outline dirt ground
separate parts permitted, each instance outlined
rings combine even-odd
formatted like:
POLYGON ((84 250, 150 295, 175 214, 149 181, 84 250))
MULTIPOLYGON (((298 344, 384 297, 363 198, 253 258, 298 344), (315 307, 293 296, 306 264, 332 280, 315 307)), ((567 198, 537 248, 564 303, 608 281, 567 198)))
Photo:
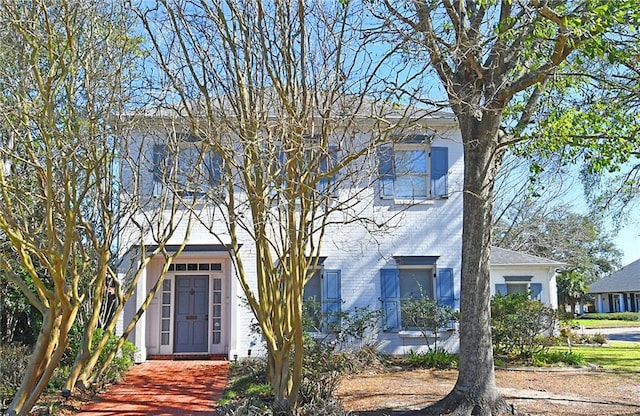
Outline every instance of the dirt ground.
MULTIPOLYGON (((527 415, 640 415, 640 374, 622 374, 582 369, 564 369, 560 371, 520 370, 496 370, 497 387, 509 403, 514 405, 517 413, 527 415)), ((352 375, 342 380, 338 392, 346 409, 353 411, 354 415, 376 416, 401 414, 409 410, 421 409, 445 396, 452 388, 457 378, 457 370, 417 370, 407 371, 403 370, 389 373, 352 375)))

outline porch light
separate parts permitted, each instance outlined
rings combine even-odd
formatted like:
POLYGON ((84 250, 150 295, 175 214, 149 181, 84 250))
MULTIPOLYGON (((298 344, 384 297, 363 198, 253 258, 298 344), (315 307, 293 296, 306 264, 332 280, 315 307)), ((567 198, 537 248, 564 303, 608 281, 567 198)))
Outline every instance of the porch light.
POLYGON ((233 358, 235 363, 236 362, 238 361, 238 354, 234 354, 233 358))
POLYGON ((248 349, 248 354, 247 354, 249 358, 251 355, 251 349, 248 349))

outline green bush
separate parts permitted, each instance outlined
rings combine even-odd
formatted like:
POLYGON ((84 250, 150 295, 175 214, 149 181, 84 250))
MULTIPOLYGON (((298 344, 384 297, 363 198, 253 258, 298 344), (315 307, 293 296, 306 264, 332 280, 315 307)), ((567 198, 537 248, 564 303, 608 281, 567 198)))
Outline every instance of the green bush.
POLYGON ((533 364, 537 366, 545 366, 555 364, 578 365, 586 365, 586 360, 581 354, 569 351, 547 351, 545 352, 539 352, 534 354, 532 358, 533 364))
MULTIPOLYGON (((135 345, 129 341, 125 341, 116 356, 111 362, 107 369, 96 378, 95 382, 100 383, 111 384, 121 380, 124 375, 134 364, 134 356, 136 349, 135 345)), ((119 337, 113 334, 109 338, 104 348, 101 352, 97 364, 97 368, 101 367, 106 360, 109 353, 116 347, 119 337)), ((93 346, 102 338, 104 331, 98 327, 93 336, 93 346)))
POLYGON ((429 335, 437 332, 441 329, 447 327, 457 320, 457 313, 447 306, 440 304, 426 296, 417 298, 404 301, 401 308, 403 320, 409 327, 415 328, 420 331, 425 341, 429 351, 438 351, 437 341, 438 337, 433 337, 433 347, 429 344, 430 339, 429 335))
POLYGON ((578 334, 573 331, 570 327, 563 327, 560 331, 559 335, 556 340, 556 345, 565 345, 570 344, 574 345, 581 344, 600 344, 598 345, 606 344, 608 341, 605 335, 600 333, 590 334, 578 334))
POLYGON ((5 406, 13 397, 19 388, 29 362, 29 356, 31 352, 29 347, 22 345, 0 345, 0 405, 5 406))
POLYGON ((616 312, 612 313, 586 313, 579 317, 585 319, 602 320, 612 320, 635 321, 640 321, 640 313, 636 312, 616 312))
POLYGON ((307 403, 317 403, 332 398, 337 387, 340 375, 346 371, 348 362, 345 358, 346 354, 334 353, 334 346, 330 344, 319 341, 308 335, 305 337, 305 352, 303 360, 303 379, 300 390, 300 400, 302 404, 307 403))
POLYGON ((530 359, 535 353, 548 350, 550 345, 545 337, 553 334, 557 326, 557 316, 555 310, 535 300, 529 299, 529 294, 511 294, 507 295, 497 295, 491 300, 492 332, 492 338, 495 354, 514 355, 521 359, 530 359))
POLYGON ((458 364, 459 359, 457 355, 449 353, 448 351, 441 349, 431 350, 424 353, 417 353, 412 350, 406 360, 407 363, 415 367, 444 369, 449 368, 456 368, 458 364))

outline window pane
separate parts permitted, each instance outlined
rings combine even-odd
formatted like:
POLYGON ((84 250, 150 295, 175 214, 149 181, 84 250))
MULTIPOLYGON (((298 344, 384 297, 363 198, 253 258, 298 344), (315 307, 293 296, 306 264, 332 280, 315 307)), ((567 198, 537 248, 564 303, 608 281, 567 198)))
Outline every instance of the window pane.
POLYGON ((425 149, 420 149, 418 150, 396 150, 395 154, 396 170, 396 175, 417 174, 427 174, 427 155, 425 149))
POLYGON ((163 333, 161 336, 161 345, 169 345, 169 334, 167 333, 163 333))
POLYGON ((167 319, 163 319, 162 322, 162 331, 169 331, 170 327, 170 321, 167 319))
POLYGON ((307 283, 304 288, 304 294, 303 299, 305 300, 309 299, 313 297, 318 301, 322 301, 321 294, 321 275, 320 271, 316 271, 311 279, 307 283))
POLYGON ((399 272, 400 294, 400 299, 419 298, 425 296, 433 298, 433 288, 432 269, 400 269, 399 272))
POLYGON ((427 180, 426 176, 400 176, 396 178, 395 187, 396 197, 401 198, 406 198, 427 197, 427 180))
POLYGON ((418 150, 396 150, 395 157, 395 174, 396 172, 395 187, 396 197, 402 198, 427 197, 427 152, 423 149, 418 150))
POLYGON ((507 286, 507 294, 527 294, 528 292, 528 284, 524 283, 517 284, 509 283, 505 286, 507 286))

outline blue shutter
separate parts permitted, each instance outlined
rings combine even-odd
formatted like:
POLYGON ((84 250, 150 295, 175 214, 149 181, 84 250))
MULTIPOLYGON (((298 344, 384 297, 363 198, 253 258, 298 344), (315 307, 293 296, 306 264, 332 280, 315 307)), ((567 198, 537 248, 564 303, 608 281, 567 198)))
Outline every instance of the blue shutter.
POLYGON ((324 270, 323 283, 323 294, 322 311, 324 316, 331 320, 338 319, 338 315, 341 310, 341 305, 342 301, 341 296, 341 270, 324 270))
POLYGON ((541 283, 531 283, 530 285, 531 295, 531 299, 535 300, 542 301, 542 293, 543 287, 541 283))
POLYGON ((395 178, 394 157, 393 145, 385 145, 379 147, 378 150, 379 163, 378 168, 381 197, 386 197, 390 198, 394 197, 394 192, 393 183, 395 178))
POLYGON ((496 284, 495 287, 495 294, 498 295, 506 295, 507 293, 507 288, 506 284, 496 284))
POLYGON ((448 163, 448 147, 431 147, 431 193, 432 197, 448 197, 448 172, 449 168, 448 163))
MULTIPOLYGON (((334 145, 328 147, 328 154, 321 156, 320 165, 320 175, 324 174, 335 167, 337 163, 338 151, 338 147, 334 145)), ((318 191, 323 194, 329 186, 334 183, 335 179, 335 175, 331 175, 330 177, 325 176, 320 179, 318 183, 318 191)), ((335 196, 338 190, 334 188, 331 195, 335 196)))
POLYGON ((438 269, 438 272, 436 281, 438 302, 444 305, 448 306, 453 309, 456 307, 454 287, 453 268, 444 268, 442 269, 438 269))
POLYGON ((397 269, 381 269, 381 286, 384 320, 384 331, 396 331, 400 330, 400 308, 399 283, 399 275, 397 269))
POLYGON ((162 183, 165 174, 166 164, 166 154, 167 146, 164 144, 153 144, 153 179, 154 183, 162 183))
POLYGON ((208 173, 209 180, 210 186, 216 186, 221 184, 222 173, 223 165, 223 159, 220 155, 215 152, 209 152, 207 156, 206 163, 206 169, 208 173))

